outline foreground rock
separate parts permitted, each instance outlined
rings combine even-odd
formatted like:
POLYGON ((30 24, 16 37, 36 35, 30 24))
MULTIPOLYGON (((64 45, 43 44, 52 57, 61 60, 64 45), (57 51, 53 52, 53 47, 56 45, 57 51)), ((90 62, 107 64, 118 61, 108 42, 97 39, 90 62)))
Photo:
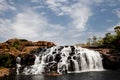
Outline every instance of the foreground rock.
POLYGON ((14 68, 0 68, 0 77, 5 77, 11 75, 16 75, 16 69, 14 68))
POLYGON ((10 74, 10 70, 6 68, 0 68, 0 77, 7 76, 10 74))

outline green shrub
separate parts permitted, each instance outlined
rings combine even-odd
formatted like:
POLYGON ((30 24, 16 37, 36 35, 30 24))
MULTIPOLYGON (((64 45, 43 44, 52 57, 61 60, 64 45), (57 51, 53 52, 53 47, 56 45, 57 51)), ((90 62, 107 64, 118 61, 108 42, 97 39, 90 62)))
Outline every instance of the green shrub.
POLYGON ((7 68, 14 67, 16 62, 15 57, 9 54, 0 54, 0 67, 6 67, 7 68))

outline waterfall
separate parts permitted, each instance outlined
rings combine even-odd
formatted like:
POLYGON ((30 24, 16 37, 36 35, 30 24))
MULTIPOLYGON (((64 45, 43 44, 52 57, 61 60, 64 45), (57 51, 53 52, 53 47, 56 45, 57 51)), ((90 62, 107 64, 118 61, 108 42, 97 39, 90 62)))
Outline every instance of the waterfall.
POLYGON ((46 51, 35 53, 35 60, 34 65, 25 67, 22 73, 25 74, 29 75, 30 74, 38 74, 49 73, 53 71, 58 73, 61 74, 73 72, 87 71, 96 70, 101 70, 103 69, 102 62, 102 58, 100 53, 99 52, 87 49, 76 46, 56 46, 46 49, 46 51))
POLYGON ((17 70, 16 71, 18 75, 21 67, 21 57, 18 56, 16 59, 16 62, 17 70))

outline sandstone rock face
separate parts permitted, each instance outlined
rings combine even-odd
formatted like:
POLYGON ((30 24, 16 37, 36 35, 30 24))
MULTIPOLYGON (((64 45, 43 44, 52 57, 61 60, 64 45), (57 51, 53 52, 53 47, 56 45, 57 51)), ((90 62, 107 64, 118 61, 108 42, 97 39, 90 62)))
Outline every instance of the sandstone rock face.
POLYGON ((35 42, 29 41, 25 39, 21 39, 13 38, 15 39, 10 39, 5 42, 1 43, 0 44, 0 54, 7 54, 5 53, 11 54, 17 56, 20 54, 24 54, 22 55, 30 53, 31 51, 39 48, 48 47, 54 46, 56 45, 52 42, 42 41, 35 42))
POLYGON ((24 47, 22 51, 23 52, 29 53, 30 52, 34 50, 39 48, 39 46, 26 46, 28 47, 24 47))
POLYGON ((0 71, 0 77, 6 76, 10 74, 10 73, 9 69, 5 68, 1 68, 0 71))
POLYGON ((37 46, 51 46, 56 45, 52 42, 42 41, 37 41, 39 42, 34 42, 34 45, 37 46))
MULTIPOLYGON (((14 68, 0 68, 0 77, 5 77, 11 75, 16 75, 16 69, 14 68)), ((0 80, 1 80, 1 79, 0 78, 0 80)))

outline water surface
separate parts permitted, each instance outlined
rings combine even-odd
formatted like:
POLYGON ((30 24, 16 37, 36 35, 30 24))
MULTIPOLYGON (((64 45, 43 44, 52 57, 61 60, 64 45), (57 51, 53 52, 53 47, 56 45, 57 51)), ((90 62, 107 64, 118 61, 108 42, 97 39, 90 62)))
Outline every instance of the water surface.
POLYGON ((89 72, 75 73, 71 73, 63 75, 57 76, 53 76, 39 75, 22 75, 12 76, 1 78, 0 79, 1 80, 120 80, 120 71, 98 71, 100 72, 95 71, 93 72, 89 72))

